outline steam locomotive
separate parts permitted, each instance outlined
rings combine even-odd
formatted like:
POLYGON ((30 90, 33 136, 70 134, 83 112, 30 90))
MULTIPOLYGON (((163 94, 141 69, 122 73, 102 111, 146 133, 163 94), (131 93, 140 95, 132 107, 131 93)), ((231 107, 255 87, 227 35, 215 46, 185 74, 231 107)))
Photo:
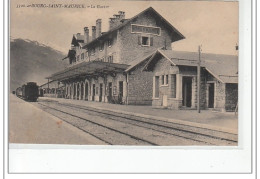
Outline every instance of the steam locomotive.
POLYGON ((28 82, 28 83, 23 85, 22 87, 18 87, 16 90, 16 95, 21 98, 27 101, 37 101, 37 99, 39 95, 38 87, 36 83, 34 82, 28 82))

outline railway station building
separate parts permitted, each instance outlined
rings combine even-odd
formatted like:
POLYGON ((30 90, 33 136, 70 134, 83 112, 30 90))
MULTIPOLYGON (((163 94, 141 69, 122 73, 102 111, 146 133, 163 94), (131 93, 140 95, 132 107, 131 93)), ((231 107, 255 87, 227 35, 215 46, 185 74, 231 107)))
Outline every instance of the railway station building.
MULTIPOLYGON (((175 51, 158 49, 149 59, 142 70, 154 73, 153 74, 153 100, 152 102, 153 106, 164 107, 176 109, 185 108, 197 108, 197 75, 198 57, 199 59, 198 53, 192 52, 175 51)), ((200 107, 203 109, 213 108, 223 111, 232 111, 236 108, 238 100, 238 60, 237 56, 229 55, 212 54, 202 53, 201 56, 200 95, 200 107)))
MULTIPOLYGON (((196 61, 199 53, 172 51, 171 44, 185 38, 179 31, 156 11, 151 7, 128 19, 125 18, 125 12, 120 11, 109 20, 109 30, 106 32, 102 32, 102 19, 96 19, 96 26, 88 27, 84 27, 84 34, 77 33, 72 36, 71 47, 66 58, 70 65, 65 69, 46 77, 50 80, 61 82, 65 88, 65 98, 80 100, 123 104, 146 105, 152 105, 156 107, 165 107, 177 109, 184 107, 195 108, 197 104, 196 95, 197 78, 196 61), (90 28, 92 32, 90 37, 90 28)), ((237 103, 237 78, 238 74, 237 69, 237 56, 205 54, 202 60, 201 87, 201 104, 203 108, 214 108, 227 109, 237 103), (229 71, 233 66, 234 70, 229 71)))
POLYGON ((39 96, 52 97, 59 98, 61 98, 65 97, 64 90, 65 89, 63 84, 58 81, 50 81, 48 82, 43 84, 39 86, 39 96))
POLYGON ((159 48, 164 47, 171 50, 171 44, 176 41, 184 39, 184 36, 156 11, 151 7, 129 19, 125 19, 125 12, 120 11, 109 20, 109 30, 106 32, 102 32, 102 23, 101 19, 96 19, 96 26, 91 27, 92 33, 90 37, 90 28, 85 27, 83 36, 79 33, 73 35, 71 43, 71 48, 68 53, 67 58, 70 64, 67 68, 48 77, 47 79, 59 81, 65 84, 66 98, 74 99, 125 104, 152 104, 152 72, 142 72, 141 67, 144 63, 140 64, 138 63, 150 55, 159 48), (139 64, 137 68, 136 64, 139 64))

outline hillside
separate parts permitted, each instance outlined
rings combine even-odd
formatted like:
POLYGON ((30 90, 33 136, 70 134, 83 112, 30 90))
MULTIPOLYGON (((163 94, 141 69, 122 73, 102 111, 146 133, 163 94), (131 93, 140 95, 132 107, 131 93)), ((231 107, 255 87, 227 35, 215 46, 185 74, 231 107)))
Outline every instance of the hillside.
POLYGON ((67 60, 62 61, 61 59, 67 55, 61 52, 54 49, 48 46, 41 44, 36 41, 33 41, 21 39, 11 39, 10 44, 10 90, 12 91, 25 83, 30 81, 37 82, 38 85, 40 85, 47 82, 47 78, 46 80, 45 77, 49 76, 53 73, 58 71, 62 69, 66 66, 67 60))

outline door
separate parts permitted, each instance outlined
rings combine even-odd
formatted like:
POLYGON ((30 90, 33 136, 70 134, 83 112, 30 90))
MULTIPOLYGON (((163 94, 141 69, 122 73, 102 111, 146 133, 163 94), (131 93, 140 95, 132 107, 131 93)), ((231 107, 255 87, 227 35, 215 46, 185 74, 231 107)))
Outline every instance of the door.
POLYGON ((119 89, 118 100, 120 104, 122 103, 123 95, 123 81, 120 81, 119 84, 119 89))
POLYGON ((81 85, 81 98, 79 99, 83 100, 84 94, 84 87, 82 82, 81 85))
POLYGON ((155 87, 154 91, 155 89, 154 96, 155 98, 159 98, 159 76, 155 76, 155 87))
POLYGON ((192 77, 183 77, 183 92, 182 90, 183 94, 182 92, 183 96, 183 106, 187 107, 191 107, 191 102, 192 98, 191 100, 192 94, 192 77))
POLYGON ((108 102, 111 103, 112 101, 112 82, 109 82, 108 85, 108 102))
POLYGON ((102 102, 103 90, 103 85, 104 84, 100 83, 100 89, 99 98, 99 102, 102 102))
POLYGON ((73 88, 74 86, 73 95, 73 99, 76 99, 76 84, 74 84, 73 88))
POLYGON ((85 100, 88 100, 88 91, 89 91, 88 87, 88 83, 86 81, 85 88, 85 100))
POLYGON ((69 94, 70 94, 69 98, 72 99, 73 97, 72 96, 73 92, 73 88, 74 87, 70 86, 69 94))
POLYGON ((209 86, 209 90, 208 88, 209 92, 208 104, 208 108, 214 108, 214 90, 215 92, 214 87, 215 86, 214 83, 210 83, 209 86))
POLYGON ((80 87, 79 82, 77 85, 77 101, 79 99, 80 87))
POLYGON ((95 92, 96 94, 95 88, 95 84, 93 84, 93 90, 92 97, 92 101, 95 101, 95 92))

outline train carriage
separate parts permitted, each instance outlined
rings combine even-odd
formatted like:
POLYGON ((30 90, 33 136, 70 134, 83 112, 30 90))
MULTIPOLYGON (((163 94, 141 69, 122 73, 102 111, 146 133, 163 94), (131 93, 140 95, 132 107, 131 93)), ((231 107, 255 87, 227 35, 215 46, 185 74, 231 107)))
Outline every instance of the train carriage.
POLYGON ((16 90, 16 96, 17 96, 21 98, 22 96, 22 87, 18 87, 16 90))
POLYGON ((28 82, 28 83, 24 85, 21 87, 17 88, 16 92, 17 96, 25 100, 30 101, 37 101, 38 95, 39 97, 38 90, 39 92, 37 84, 34 82, 28 82))

